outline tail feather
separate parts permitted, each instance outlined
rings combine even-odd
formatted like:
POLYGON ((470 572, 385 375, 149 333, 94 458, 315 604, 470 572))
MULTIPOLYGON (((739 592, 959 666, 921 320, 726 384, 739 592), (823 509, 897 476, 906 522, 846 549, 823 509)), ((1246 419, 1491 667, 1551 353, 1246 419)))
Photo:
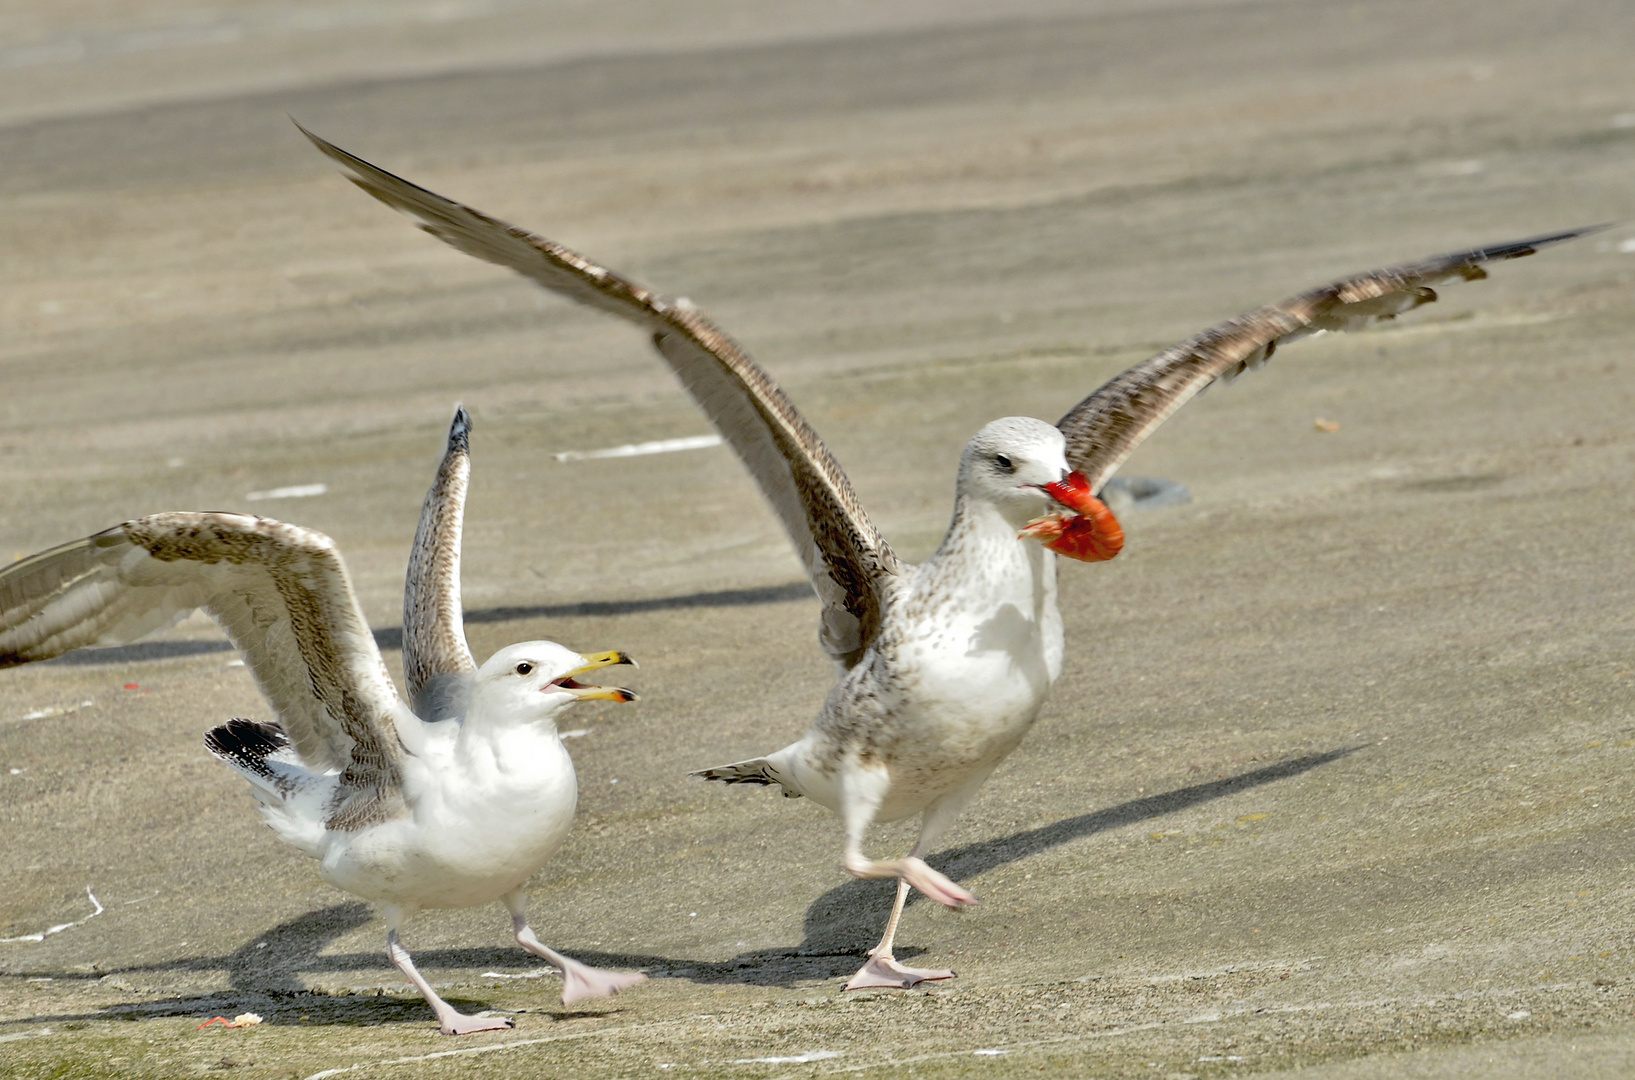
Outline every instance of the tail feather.
POLYGON ((766 757, 695 771, 691 775, 729 784, 753 784, 763 786, 777 785, 781 787, 784 798, 801 798, 804 793, 794 786, 792 779, 771 760, 766 757))
POLYGON ((290 747, 290 741, 280 727, 275 725, 235 718, 209 731, 205 737, 206 749, 252 781, 259 780, 276 788, 284 786, 285 778, 269 764, 269 759, 290 747))
POLYGON ((251 791, 267 824, 289 844, 315 858, 321 858, 325 833, 324 810, 339 774, 311 772, 301 763, 284 732, 276 725, 234 718, 206 733, 205 747, 250 783, 251 791))

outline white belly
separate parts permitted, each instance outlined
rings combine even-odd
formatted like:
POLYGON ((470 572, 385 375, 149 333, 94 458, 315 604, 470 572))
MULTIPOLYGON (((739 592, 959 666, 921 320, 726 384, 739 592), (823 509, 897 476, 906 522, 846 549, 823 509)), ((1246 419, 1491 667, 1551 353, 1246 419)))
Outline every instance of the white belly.
POLYGON ((952 633, 900 653, 899 679, 913 691, 904 694, 893 716, 894 737, 883 762, 891 773, 891 793, 883 809, 883 821, 917 812, 928 801, 962 784, 972 773, 989 771, 1015 748, 1040 712, 1059 668, 1047 663, 1045 639, 1036 623, 1004 615, 984 626, 956 626, 952 633))
POLYGON ((788 759, 802 790, 820 804, 839 809, 844 761, 889 774, 889 787, 876 819, 891 822, 920 812, 932 801, 965 784, 972 776, 985 775, 1016 747, 1038 715, 1060 670, 1061 640, 1059 619, 1030 620, 1012 607, 980 620, 947 619, 922 638, 896 642, 888 658, 890 665, 841 684, 825 707, 827 715, 809 737, 790 749, 788 759))
POLYGON ((553 735, 521 746, 491 747, 479 754, 456 754, 441 762, 427 761, 422 774, 405 777, 411 814, 353 834, 330 834, 321 862, 322 876, 332 885, 365 898, 406 908, 465 907, 495 900, 519 886, 546 863, 568 836, 576 805, 576 778, 570 758, 553 735))
POLYGON ((1017 541, 1015 527, 995 516, 987 537, 969 529, 919 568, 909 591, 894 598, 879 635, 861 663, 832 692, 816 725, 806 738, 769 759, 775 768, 788 770, 798 791, 837 811, 849 798, 844 787, 859 769, 871 775, 870 790, 885 789, 875 820, 896 820, 920 812, 937 799, 982 778, 1013 750, 1037 717, 1061 669, 1064 641, 1056 595, 1055 556, 1037 545, 1017 541))

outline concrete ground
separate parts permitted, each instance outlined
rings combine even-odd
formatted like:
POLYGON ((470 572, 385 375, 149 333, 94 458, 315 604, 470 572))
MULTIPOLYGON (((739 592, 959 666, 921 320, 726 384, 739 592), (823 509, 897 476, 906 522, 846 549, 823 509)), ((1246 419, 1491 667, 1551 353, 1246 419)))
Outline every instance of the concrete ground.
MULTIPOLYGON (((890 889, 844 876, 836 821, 807 803, 696 782, 685 771, 774 749, 803 731, 831 681, 802 577, 776 524, 727 450, 560 463, 552 455, 708 431, 639 334, 447 250, 350 188, 293 130, 286 113, 349 149, 708 307, 773 371, 827 439, 898 550, 923 557, 945 526, 959 446, 986 419, 1019 412, 1054 419, 1112 373, 1224 316, 1355 269, 1566 226, 1635 219, 1635 11, 1619 0, 1021 2, 764 3, 99 2, 10 4, 0 33, 0 556, 28 553, 158 509, 238 509, 288 518, 336 536, 383 643, 393 644, 406 549, 456 399, 478 416, 464 581, 474 651, 539 636, 637 655, 641 705, 579 713, 580 824, 531 889, 540 938, 593 963, 646 968, 654 981, 614 1000, 563 1010, 555 980, 511 945, 500 907, 424 915, 406 935, 423 967, 461 1007, 516 1013, 514 1032, 446 1040, 384 955, 382 921, 260 826, 240 781, 205 755, 200 736, 220 719, 268 712, 212 625, 195 620, 148 644, 0 672, 0 1074, 25 1077, 319 1076, 977 1076, 1626 1077, 1634 1071, 1635 584, 1630 577, 1635 230, 1627 225, 1513 265, 1382 332, 1310 341, 1182 410, 1124 470, 1187 484, 1188 506, 1125 513, 1128 547, 1112 564, 1064 566, 1067 670, 1044 716, 932 860, 984 900, 962 915, 913 903, 899 953, 960 970, 957 981, 910 993, 839 993, 884 920, 890 889), (322 496, 255 499, 250 494, 318 483, 322 496), (194 1028, 248 1011, 261 1026, 194 1028)), ((901 825, 879 831, 874 851, 907 846, 901 825)))

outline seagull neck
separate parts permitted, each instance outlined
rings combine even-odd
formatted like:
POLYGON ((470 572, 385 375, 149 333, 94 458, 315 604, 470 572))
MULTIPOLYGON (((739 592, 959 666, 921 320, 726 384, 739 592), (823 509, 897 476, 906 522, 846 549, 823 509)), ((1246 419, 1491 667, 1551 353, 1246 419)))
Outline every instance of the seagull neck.
POLYGON ((1008 519, 997 506, 987 500, 959 494, 950 527, 937 551, 921 565, 931 581, 950 576, 957 581, 989 580, 997 582, 1014 578, 1031 582, 1050 561, 1040 544, 1018 538, 1019 527, 1008 519), (972 563, 980 568, 973 573, 972 563))
POLYGON ((557 726, 553 717, 519 719, 502 708, 497 713, 481 707, 480 702, 473 702, 458 730, 455 740, 456 752, 470 752, 479 748, 484 755, 490 753, 496 748, 518 750, 540 744, 560 744, 557 726))
POLYGON ((475 739, 488 741, 517 732, 523 740, 534 737, 555 738, 560 709, 547 707, 545 698, 535 691, 501 688, 480 683, 473 689, 459 732, 462 740, 475 739))

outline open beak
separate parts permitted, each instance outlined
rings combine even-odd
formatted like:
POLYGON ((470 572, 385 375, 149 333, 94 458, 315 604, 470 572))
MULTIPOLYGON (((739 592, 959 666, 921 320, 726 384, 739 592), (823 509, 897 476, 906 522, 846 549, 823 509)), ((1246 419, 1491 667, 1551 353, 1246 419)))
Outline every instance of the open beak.
POLYGON ((1081 561, 1104 561, 1116 557, 1124 543, 1123 531, 1112 512, 1092 492, 1087 478, 1075 470, 1060 481, 1040 486, 1061 507, 1028 523, 1017 537, 1038 540, 1051 550, 1081 561))
POLYGON ((580 684, 575 677, 604 668, 617 665, 637 666, 635 661, 622 651, 608 651, 585 656, 585 663, 548 685, 545 689, 565 691, 582 700, 606 700, 622 702, 632 702, 640 699, 634 691, 623 688, 614 688, 580 684))
POLYGON ((1060 481, 1035 486, 1050 497, 1054 504, 1046 513, 1030 521, 1017 537, 1037 540, 1048 544, 1061 539, 1077 516, 1090 512, 1091 504, 1100 504, 1092 496, 1087 478, 1076 470, 1065 475, 1060 481))
POLYGON ((1059 481, 1045 485, 1041 488, 1059 504, 1081 514, 1088 513, 1095 500, 1088 480, 1082 473, 1075 470, 1069 473, 1059 481))

